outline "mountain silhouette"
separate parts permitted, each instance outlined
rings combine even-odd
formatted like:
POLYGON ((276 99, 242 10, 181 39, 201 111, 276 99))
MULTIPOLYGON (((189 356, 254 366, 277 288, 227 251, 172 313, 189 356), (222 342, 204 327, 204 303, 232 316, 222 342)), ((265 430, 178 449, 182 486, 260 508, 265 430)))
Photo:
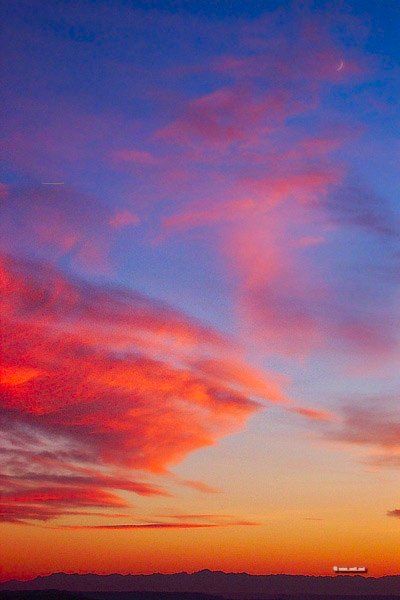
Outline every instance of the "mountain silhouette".
POLYGON ((161 597, 165 598, 168 593, 185 600, 206 600, 205 596, 217 596, 233 600, 259 600, 281 597, 289 598, 293 596, 299 597, 316 596, 354 596, 358 598, 365 596, 389 596, 400 597, 400 576, 385 576, 380 578, 357 576, 326 576, 280 575, 252 575, 245 573, 227 573, 219 571, 204 570, 194 573, 159 574, 143 575, 130 575, 112 574, 108 575, 55 573, 48 576, 41 576, 28 581, 11 580, 0 584, 0 590, 62 590, 68 592, 91 593, 106 593, 109 599, 111 592, 136 592, 130 595, 138 600, 156 600, 161 597), (201 594, 203 598, 195 598, 201 594))
MULTIPOLYGON (((0 591, 0 600, 221 600, 221 597, 198 594, 180 594, 156 592, 71 592, 56 590, 27 590, 23 591, 0 591)), ((399 595, 341 595, 340 596, 305 594, 295 595, 279 595, 270 596, 270 600, 325 600, 328 598, 330 600, 400 600, 399 595)))

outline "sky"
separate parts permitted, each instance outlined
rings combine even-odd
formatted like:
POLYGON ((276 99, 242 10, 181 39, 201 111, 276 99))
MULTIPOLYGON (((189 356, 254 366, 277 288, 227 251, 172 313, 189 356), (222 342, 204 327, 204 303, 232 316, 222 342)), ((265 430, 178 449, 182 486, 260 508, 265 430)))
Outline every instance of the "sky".
POLYGON ((141 573, 213 570, 281 573, 329 574, 334 564, 365 565, 374 576, 399 573, 400 514, 399 303, 399 106, 400 8, 397 1, 239 1, 17 0, 2 7, 2 99, 6 117, 1 128, 0 218, 0 273, 2 334, 0 416, 0 527, 3 541, 0 578, 28 578, 53 572, 141 573))

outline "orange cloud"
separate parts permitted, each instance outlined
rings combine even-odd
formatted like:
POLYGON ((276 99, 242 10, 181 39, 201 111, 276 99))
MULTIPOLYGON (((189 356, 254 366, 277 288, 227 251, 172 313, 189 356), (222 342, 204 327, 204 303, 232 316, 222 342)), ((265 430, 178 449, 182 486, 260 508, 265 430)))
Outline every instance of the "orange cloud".
POLYGON ((318 421, 331 421, 335 418, 332 414, 327 411, 312 409, 313 408, 297 407, 294 407, 287 409, 291 412, 296 413, 302 416, 318 421))
POLYGON ((14 367, 0 366, 0 385, 9 386, 17 386, 25 383, 39 376, 40 375, 40 371, 36 369, 28 368, 19 368, 18 366, 14 367))
POLYGON ((221 382, 230 382, 231 385, 235 385, 244 393, 264 399, 273 402, 284 404, 288 401, 287 397, 283 394, 281 388, 282 378, 271 374, 267 377, 262 373, 257 371, 238 361, 218 360, 207 359, 209 360, 202 360, 192 363, 194 367, 207 376, 221 382))

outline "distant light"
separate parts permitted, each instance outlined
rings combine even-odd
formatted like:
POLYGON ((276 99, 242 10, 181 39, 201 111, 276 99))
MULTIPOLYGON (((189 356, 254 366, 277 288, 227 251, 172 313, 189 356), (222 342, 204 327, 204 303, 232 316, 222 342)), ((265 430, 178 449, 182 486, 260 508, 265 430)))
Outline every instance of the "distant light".
POLYGON ((348 574, 348 573, 352 574, 357 573, 367 573, 368 569, 364 566, 356 567, 343 567, 335 566, 334 565, 333 570, 335 573, 339 573, 348 574))

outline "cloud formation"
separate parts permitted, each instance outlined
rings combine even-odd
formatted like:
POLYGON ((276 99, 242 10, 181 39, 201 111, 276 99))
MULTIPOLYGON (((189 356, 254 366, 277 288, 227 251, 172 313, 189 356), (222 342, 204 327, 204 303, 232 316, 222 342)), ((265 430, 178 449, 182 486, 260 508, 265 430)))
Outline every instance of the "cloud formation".
POLYGON ((327 437, 334 440, 350 444, 388 451, 390 453, 395 453, 399 452, 400 420, 399 412, 392 402, 388 402, 388 399, 381 398, 379 404, 366 398, 362 404, 353 404, 349 405, 342 410, 343 419, 339 428, 327 433, 327 437))
POLYGON ((164 520, 151 522, 147 520, 139 523, 130 523, 98 525, 89 525, 65 526, 60 528, 75 529, 112 529, 116 530, 137 529, 189 529, 208 528, 231 527, 248 527, 260 525, 260 522, 252 520, 238 518, 232 515, 210 514, 182 514, 170 515, 166 514, 157 516, 164 520))
POLYGON ((109 264, 109 255, 111 244, 109 230, 112 217, 108 208, 91 195, 80 193, 67 185, 59 186, 40 185, 12 186, 1 204, 0 248, 3 252, 26 255, 40 259, 57 261, 63 258, 69 258, 73 265, 87 271, 106 270, 109 264))
MULTIPOLYGON (((333 127, 323 133, 306 131, 296 127, 288 128, 287 119, 305 113, 310 109, 296 103, 291 107, 280 98, 268 111, 264 108, 257 115, 270 123, 264 131, 257 122, 255 129, 260 138, 256 140, 244 127, 242 135, 233 140, 226 133, 226 142, 213 159, 213 169, 219 168, 219 178, 224 180, 224 171, 228 173, 223 186, 192 202, 186 202, 174 213, 162 217, 161 223, 164 241, 173 236, 189 240, 200 231, 205 236, 214 237, 225 262, 228 275, 235 283, 236 302, 239 318, 245 329, 261 346, 266 343, 272 352, 301 358, 322 350, 346 352, 354 358, 357 354, 377 362, 392 355, 398 344, 392 325, 400 319, 396 302, 395 259, 399 250, 399 219, 395 217, 389 202, 381 201, 373 191, 349 183, 345 167, 334 153, 357 136, 357 131, 345 132, 341 138, 333 127), (379 295, 375 277, 380 277, 384 293, 379 295), (344 253, 345 244, 352 248, 350 256, 344 253), (366 243, 371 249, 367 256, 364 251, 366 243)), ((227 91, 222 91, 221 121, 240 124, 236 106, 226 100, 227 91)), ((205 134, 179 127, 179 133, 185 132, 185 152, 191 155, 193 146, 209 141, 205 134)), ((253 127, 252 118, 246 111, 247 102, 231 89, 236 103, 242 103, 243 119, 248 121, 249 130, 253 127)), ((310 83, 316 103, 315 111, 324 98, 310 83)), ((210 97, 203 99, 209 111, 210 97)), ((219 122, 211 110, 212 121, 219 122)), ((265 102, 272 91, 267 90, 265 102)), ((191 100, 189 114, 193 108, 191 100)))
MULTIPOLYGON (((1 376, 1 458, 3 467, 2 508, 15 505, 23 518, 22 504, 26 505, 26 516, 37 514, 39 519, 52 517, 43 507, 71 508, 82 507, 120 508, 128 506, 114 491, 123 490, 146 496, 168 494, 165 490, 153 484, 132 480, 126 474, 126 468, 159 473, 181 460, 191 451, 214 443, 221 437, 242 427, 250 415, 261 408, 260 401, 286 404, 287 400, 277 379, 252 370, 237 358, 230 364, 224 356, 236 353, 231 343, 215 331, 158 302, 126 289, 92 284, 64 275, 53 266, 4 256, 1 261, 3 364, 1 376), (125 471, 123 476, 117 474, 118 469, 125 471)), ((201 488, 201 482, 188 482, 192 487, 201 488)), ((16 520, 15 510, 9 517, 16 520)))
POLYGON ((84 526, 86 525, 66 526, 62 527, 63 529, 80 530, 90 529, 101 530, 122 530, 171 529, 195 529, 212 528, 232 526, 240 526, 259 525, 257 523, 242 521, 232 521, 234 522, 216 523, 200 523, 186 522, 182 523, 172 522, 168 522, 131 524, 118 524, 94 525, 84 526))
POLYGON ((398 400, 396 396, 382 395, 378 397, 371 397, 359 396, 347 401, 345 405, 336 411, 334 418, 325 422, 321 422, 319 426, 321 439, 332 443, 341 449, 353 449, 357 451, 360 463, 371 469, 400 469, 400 416, 398 408, 398 400))

